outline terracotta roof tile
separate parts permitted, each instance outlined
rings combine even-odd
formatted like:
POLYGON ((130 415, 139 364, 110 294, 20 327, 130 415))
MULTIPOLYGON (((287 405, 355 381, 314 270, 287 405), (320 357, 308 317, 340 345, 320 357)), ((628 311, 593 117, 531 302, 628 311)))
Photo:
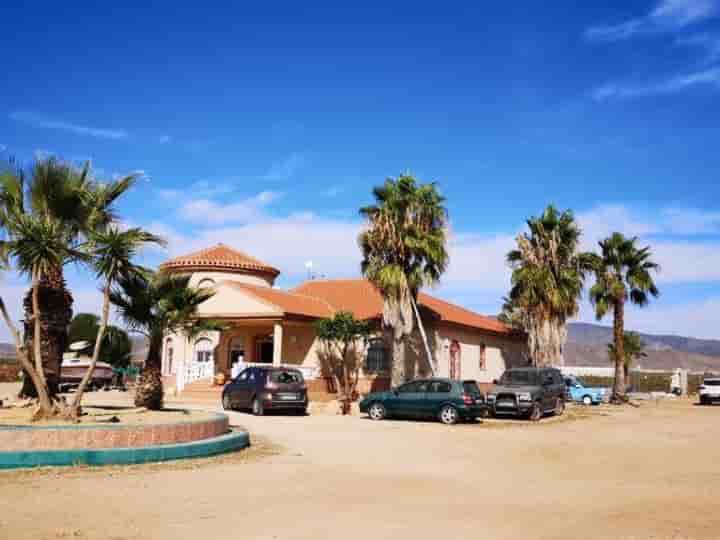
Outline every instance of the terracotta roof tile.
MULTIPOLYGON (((383 301, 379 292, 368 280, 358 279, 339 280, 316 280, 303 283, 293 290, 293 292, 324 299, 337 310, 344 310, 353 312, 356 317, 362 319, 376 318, 381 316, 383 301)), ((420 293, 418 299, 420 305, 436 313, 442 322, 470 327, 497 334, 512 335, 517 333, 512 328, 493 318, 482 315, 434 297, 424 293, 420 293)))
POLYGON ((222 283, 242 291, 247 292, 259 299, 276 307, 285 314, 319 318, 331 317, 334 312, 333 308, 323 299, 292 292, 288 292, 269 287, 253 285, 231 281, 223 281, 222 283))
POLYGON ((257 259, 223 244, 218 245, 168 260, 159 267, 164 270, 169 271, 204 270, 213 270, 233 272, 256 272, 268 274, 274 277, 280 274, 279 270, 257 259))

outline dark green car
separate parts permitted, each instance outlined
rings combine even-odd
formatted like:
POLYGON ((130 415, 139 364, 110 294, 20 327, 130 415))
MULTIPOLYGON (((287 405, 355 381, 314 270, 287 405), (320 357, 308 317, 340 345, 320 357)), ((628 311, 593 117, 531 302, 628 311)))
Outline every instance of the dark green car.
POLYGON ((436 418, 445 424, 456 424, 460 419, 471 421, 485 414, 485 402, 476 382, 472 380, 463 381, 439 378, 413 380, 389 391, 370 393, 359 404, 360 410, 374 420, 381 420, 387 417, 426 418, 436 418))

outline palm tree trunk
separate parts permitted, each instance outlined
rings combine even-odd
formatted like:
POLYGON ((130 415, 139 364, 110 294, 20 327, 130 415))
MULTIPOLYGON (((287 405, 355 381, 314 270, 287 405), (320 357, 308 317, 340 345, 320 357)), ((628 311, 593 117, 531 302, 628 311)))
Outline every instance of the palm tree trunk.
POLYGON ((164 394, 161 371, 161 361, 162 335, 158 336, 152 335, 149 342, 149 349, 144 368, 136 384, 135 397, 135 405, 138 407, 144 407, 151 410, 160 410, 163 406, 163 394, 164 394))
MULTIPOLYGON (((50 271, 41 277, 39 282, 38 299, 40 310, 40 336, 43 372, 51 398, 57 394, 60 381, 60 373, 63 353, 67 350, 68 342, 67 330, 72 318, 72 307, 73 299, 67 288, 64 280, 62 268, 50 271)), ((34 311, 32 298, 33 288, 26 295, 24 300, 25 316, 24 332, 25 336, 25 350, 34 351, 34 341, 35 327, 32 317, 34 311)), ((19 395, 30 397, 38 397, 32 377, 24 377, 23 386, 19 395)))
POLYGON ((107 283, 103 290, 103 304, 101 321, 98 331, 90 365, 74 395, 73 400, 69 408, 66 412, 66 416, 71 419, 77 419, 81 411, 80 407, 82 398, 95 370, 99 356, 109 317, 110 299, 110 283, 107 283))
POLYGON ((403 335, 398 336, 393 332, 392 351, 393 356, 392 363, 391 382, 394 387, 405 382, 405 340, 403 335))
POLYGON ((35 369, 31 362, 21 339, 20 334, 8 313, 2 298, 0 298, 0 312, 13 337, 15 344, 17 356, 27 376, 32 380, 34 387, 39 389, 37 395, 40 406, 40 415, 45 417, 50 416, 54 413, 54 406, 45 386, 39 374, 35 369))
POLYGON ((432 376, 436 375, 435 374, 435 365, 432 356, 427 337, 421 317, 415 299, 411 297, 411 301, 412 305, 418 324, 418 328, 420 332, 423 342, 429 368, 432 376))
POLYGON ((613 390, 612 401, 617 403, 626 401, 625 374, 625 365, 624 342, 623 338, 624 334, 624 300, 621 299, 615 302, 614 309, 614 322, 613 326, 615 357, 615 374, 613 390))

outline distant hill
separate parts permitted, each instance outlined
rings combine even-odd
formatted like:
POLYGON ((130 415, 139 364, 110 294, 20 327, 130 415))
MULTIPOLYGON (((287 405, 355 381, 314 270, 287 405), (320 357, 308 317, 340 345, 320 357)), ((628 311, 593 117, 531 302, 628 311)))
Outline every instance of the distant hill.
POLYGON ((0 357, 5 357, 14 358, 16 354, 15 352, 15 348, 12 344, 6 343, 0 343, 0 357))
MULTIPOLYGON (((640 366, 650 369, 671 369, 678 367, 695 371, 720 370, 720 340, 710 340, 668 335, 655 335, 640 333, 642 339, 646 344, 647 357, 639 362, 640 366)), ((568 330, 568 341, 565 351, 565 361, 566 365, 591 366, 610 366, 607 352, 607 344, 612 341, 612 327, 583 323, 570 323, 568 330)))

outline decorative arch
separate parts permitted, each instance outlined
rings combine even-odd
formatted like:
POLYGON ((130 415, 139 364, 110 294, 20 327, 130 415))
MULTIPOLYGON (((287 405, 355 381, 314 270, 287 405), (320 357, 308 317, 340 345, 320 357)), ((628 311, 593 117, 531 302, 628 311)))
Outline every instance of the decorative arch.
POLYGON ((216 284, 214 280, 206 277, 207 278, 203 278, 198 282, 197 287, 200 288, 211 288, 216 286, 216 284))
POLYGON ((174 352, 173 341, 171 337, 167 337, 164 343, 164 356, 163 354, 165 360, 164 365, 164 375, 171 375, 175 372, 174 357, 174 352))

